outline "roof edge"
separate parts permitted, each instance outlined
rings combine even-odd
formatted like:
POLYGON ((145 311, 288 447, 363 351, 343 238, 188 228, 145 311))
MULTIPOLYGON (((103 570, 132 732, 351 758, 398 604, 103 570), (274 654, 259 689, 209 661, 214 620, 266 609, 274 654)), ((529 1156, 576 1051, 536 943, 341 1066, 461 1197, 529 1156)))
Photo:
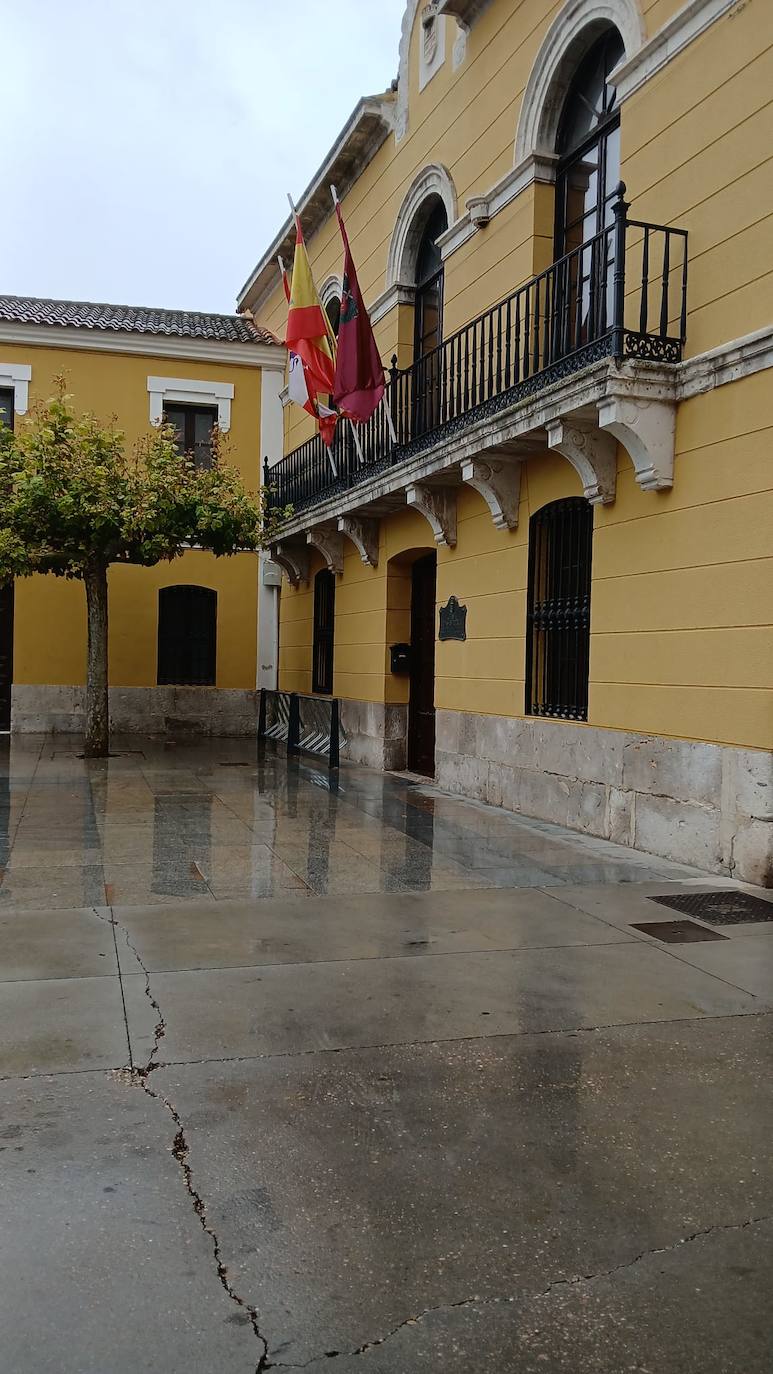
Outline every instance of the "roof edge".
MULTIPOLYGON (((296 207, 303 220, 305 237, 309 240, 334 212, 328 185, 334 182, 341 196, 352 186, 394 129, 395 123, 395 94, 388 90, 380 95, 362 98, 301 196, 296 207)), ((295 238, 292 216, 288 216, 278 233, 238 293, 237 306, 239 311, 259 308, 276 284, 276 256, 291 256, 295 238)))

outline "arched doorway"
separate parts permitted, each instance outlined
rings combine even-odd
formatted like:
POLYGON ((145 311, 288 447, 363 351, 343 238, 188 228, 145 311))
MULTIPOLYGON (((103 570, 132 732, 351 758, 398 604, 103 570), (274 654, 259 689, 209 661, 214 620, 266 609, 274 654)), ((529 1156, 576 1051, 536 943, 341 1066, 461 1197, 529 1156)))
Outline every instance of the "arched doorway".
POLYGON ((414 347, 414 436, 423 433, 437 425, 440 415, 440 396, 442 371, 439 347, 442 342, 443 316, 443 282, 444 272, 441 253, 436 240, 448 227, 447 212, 443 201, 438 198, 433 201, 418 243, 415 270, 414 347))
POLYGON ((435 707, 434 703, 435 659, 436 555, 434 551, 415 560, 411 570, 411 620, 410 627, 411 661, 408 718, 407 762, 409 770, 428 776, 435 776, 435 707))
POLYGON ((570 85, 559 124, 556 151, 560 159, 557 170, 555 212, 555 257, 557 261, 585 244, 589 246, 569 260, 565 283, 570 297, 564 303, 564 324, 570 324, 574 345, 587 341, 590 320, 595 320, 595 334, 602 333, 608 320, 614 273, 614 235, 609 231, 614 221, 614 204, 620 177, 620 119, 616 89, 609 76, 625 54, 623 41, 617 30, 611 27, 594 43, 580 63, 570 85))

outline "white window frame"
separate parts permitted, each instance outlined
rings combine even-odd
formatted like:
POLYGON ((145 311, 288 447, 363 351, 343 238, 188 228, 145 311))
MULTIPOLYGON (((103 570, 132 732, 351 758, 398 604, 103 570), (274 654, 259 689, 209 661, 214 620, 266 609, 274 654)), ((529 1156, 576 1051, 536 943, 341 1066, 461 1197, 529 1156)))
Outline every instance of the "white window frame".
POLYGON ((18 414, 25 414, 28 408, 29 400, 29 385, 32 373, 31 365, 7 363, 0 362, 0 389, 12 390, 14 395, 14 412, 18 414))
POLYGON ((231 421, 231 405, 235 389, 233 383, 153 376, 147 378, 147 388, 149 395, 149 417, 152 424, 157 425, 162 422, 164 403, 211 405, 217 406, 218 428, 223 433, 229 432, 231 421))

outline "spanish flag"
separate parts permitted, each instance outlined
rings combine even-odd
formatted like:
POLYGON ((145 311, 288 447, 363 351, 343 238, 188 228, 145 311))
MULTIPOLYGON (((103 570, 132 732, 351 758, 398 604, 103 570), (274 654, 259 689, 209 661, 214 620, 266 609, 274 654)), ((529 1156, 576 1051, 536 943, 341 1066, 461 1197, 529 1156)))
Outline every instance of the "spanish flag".
POLYGON ((328 318, 319 298, 313 279, 299 218, 296 214, 296 240, 286 336, 286 347, 301 358, 310 394, 327 396, 334 390, 336 343, 328 318))

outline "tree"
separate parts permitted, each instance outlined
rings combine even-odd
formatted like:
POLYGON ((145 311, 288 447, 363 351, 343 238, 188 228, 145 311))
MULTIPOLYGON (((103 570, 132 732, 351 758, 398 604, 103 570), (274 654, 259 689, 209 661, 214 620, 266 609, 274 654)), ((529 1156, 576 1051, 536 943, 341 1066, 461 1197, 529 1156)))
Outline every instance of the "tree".
POLYGON ((115 421, 105 424, 92 414, 78 414, 60 379, 56 396, 36 408, 14 433, 0 424, 0 583, 41 572, 84 581, 88 630, 85 755, 103 757, 109 750, 108 683, 108 566, 119 562, 147 566, 177 557, 190 545, 223 556, 258 549, 271 541, 290 511, 269 511, 266 489, 257 494, 246 490, 238 472, 224 461, 224 443, 217 431, 213 433, 211 469, 198 470, 189 456, 180 456, 173 426, 157 426, 130 453, 115 421))

